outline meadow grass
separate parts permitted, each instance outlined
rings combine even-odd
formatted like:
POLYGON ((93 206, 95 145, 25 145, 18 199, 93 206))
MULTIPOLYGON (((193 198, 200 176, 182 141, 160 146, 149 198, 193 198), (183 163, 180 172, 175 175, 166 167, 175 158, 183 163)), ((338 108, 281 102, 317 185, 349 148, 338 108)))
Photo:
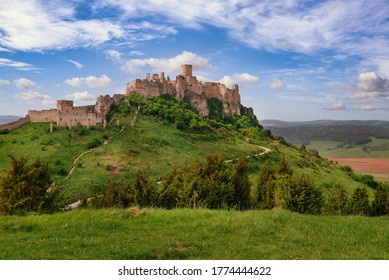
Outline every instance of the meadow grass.
POLYGON ((371 139, 372 141, 366 144, 360 145, 344 145, 340 142, 319 140, 313 140, 307 148, 318 150, 321 156, 326 157, 333 157, 356 158, 389 158, 389 139, 379 139, 372 137, 371 139))
POLYGON ((288 259, 389 259, 389 217, 333 216, 306 216, 286 211, 253 211, 201 210, 179 209, 172 210, 148 209, 124 209, 80 210, 49 215, 18 217, 20 216, 0 216, 0 259, 288 259))

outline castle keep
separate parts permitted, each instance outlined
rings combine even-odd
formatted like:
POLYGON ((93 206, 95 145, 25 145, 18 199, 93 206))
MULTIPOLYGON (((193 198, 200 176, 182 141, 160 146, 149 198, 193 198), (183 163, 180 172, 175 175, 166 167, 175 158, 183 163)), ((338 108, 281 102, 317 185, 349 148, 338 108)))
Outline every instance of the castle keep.
POLYGON ((195 108, 196 108, 200 115, 205 116, 209 115, 208 99, 213 98, 223 101, 223 112, 225 116, 240 115, 241 106, 240 99, 239 89, 237 84, 233 85, 232 90, 222 83, 214 82, 202 82, 197 80, 196 76, 192 76, 192 65, 184 64, 181 67, 181 73, 177 76, 175 80, 170 80, 169 76, 165 79, 164 71, 159 75, 154 73, 151 77, 148 72, 145 79, 137 79, 127 83, 126 90, 126 95, 140 94, 146 96, 159 96, 166 93, 176 97, 177 99, 187 101, 195 108))

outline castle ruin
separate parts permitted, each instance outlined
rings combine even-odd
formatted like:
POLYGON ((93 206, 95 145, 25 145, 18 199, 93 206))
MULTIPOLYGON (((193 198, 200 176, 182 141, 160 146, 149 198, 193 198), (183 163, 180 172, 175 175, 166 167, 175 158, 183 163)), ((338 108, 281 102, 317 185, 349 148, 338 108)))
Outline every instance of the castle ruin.
POLYGON ((43 110, 29 110, 26 117, 10 124, 0 125, 0 130, 7 129, 12 130, 27 122, 46 122, 55 123, 60 126, 66 126, 70 128, 78 124, 88 127, 98 125, 106 125, 106 118, 112 104, 124 100, 128 96, 138 94, 145 96, 159 96, 165 94, 169 94, 180 100, 186 101, 194 107, 201 116, 208 116, 210 112, 208 103, 209 99, 214 98, 222 101, 223 107, 223 116, 241 115, 241 113, 254 115, 252 108, 241 107, 241 102, 238 85, 234 83, 232 90, 222 83, 216 82, 202 82, 192 75, 192 65, 184 63, 181 67, 181 73, 177 76, 175 80, 170 80, 169 76, 165 78, 164 72, 150 76, 147 72, 145 79, 136 79, 126 84, 126 94, 115 94, 112 98, 108 95, 98 97, 95 105, 81 106, 74 106, 72 100, 57 100, 57 109, 43 110))
POLYGON ((202 82, 192 75, 192 65, 188 64, 183 64, 181 67, 181 73, 177 76, 175 80, 170 80, 169 76, 165 79, 164 71, 159 75, 154 73, 150 78, 150 73, 147 73, 145 79, 137 79, 127 83, 126 90, 126 95, 140 94, 144 96, 159 96, 163 94, 169 94, 177 98, 177 99, 187 101, 198 111, 200 115, 205 116, 209 115, 208 99, 213 98, 223 101, 223 110, 224 116, 241 115, 241 107, 239 89, 237 84, 233 85, 232 90, 222 83, 216 82, 202 82))

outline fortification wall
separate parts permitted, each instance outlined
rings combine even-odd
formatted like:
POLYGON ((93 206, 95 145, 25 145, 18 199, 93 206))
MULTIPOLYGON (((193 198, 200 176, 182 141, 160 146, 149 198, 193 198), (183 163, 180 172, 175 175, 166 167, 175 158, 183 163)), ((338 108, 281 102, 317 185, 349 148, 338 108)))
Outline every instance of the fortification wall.
POLYGON ((161 83, 158 78, 158 80, 145 80, 137 79, 127 84, 126 89, 126 95, 131 95, 135 93, 137 93, 146 96, 159 96, 163 94, 164 92, 164 83, 161 83))
POLYGON ((7 130, 6 129, 10 131, 15 129, 19 127, 28 122, 30 122, 29 116, 28 115, 24 118, 22 118, 16 121, 9 123, 1 125, 0 126, 0 131, 5 130, 7 130))
POLYGON ((92 105, 88 105, 90 106, 80 106, 74 107, 68 112, 67 113, 79 114, 92 113, 94 112, 94 107, 96 106, 92 105))
POLYGON ((105 116, 101 115, 97 115, 96 113, 58 113, 57 120, 57 125, 64 126, 70 126, 72 127, 78 124, 80 124, 84 126, 87 126, 102 125, 104 120, 105 116))
POLYGON ((51 109, 49 110, 44 110, 40 111, 34 110, 29 110, 28 113, 31 122, 48 122, 52 121, 55 122, 57 118, 57 110, 55 109, 51 109))

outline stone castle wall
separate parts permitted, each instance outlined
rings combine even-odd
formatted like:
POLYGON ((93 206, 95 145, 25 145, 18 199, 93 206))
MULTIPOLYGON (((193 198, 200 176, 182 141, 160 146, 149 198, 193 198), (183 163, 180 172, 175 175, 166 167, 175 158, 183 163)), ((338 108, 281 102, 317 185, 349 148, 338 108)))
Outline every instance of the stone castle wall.
POLYGON ((4 130, 8 130, 10 131, 15 129, 19 127, 28 122, 30 122, 29 116, 28 115, 24 118, 22 118, 16 121, 9 123, 1 125, 0 126, 0 131, 4 130))
POLYGON ((209 114, 209 109, 207 103, 207 99, 214 98, 225 101, 223 107, 223 112, 225 116, 237 115, 241 114, 240 109, 241 103, 238 85, 234 85, 231 89, 222 83, 214 82, 204 82, 198 81, 196 77, 192 75, 192 65, 184 64, 181 67, 181 74, 174 80, 169 79, 165 80, 163 71, 159 78, 158 74, 153 74, 151 79, 149 73, 146 74, 146 79, 137 79, 128 83, 126 87, 126 95, 140 94, 146 96, 159 96, 166 93, 174 96, 178 99, 187 101, 198 110, 199 114, 205 116, 209 114))
POLYGON ((49 110, 44 110, 40 111, 34 110, 29 110, 28 113, 31 122, 48 122, 53 121, 51 122, 56 122, 57 118, 57 109, 51 109, 49 110))
POLYGON ((72 127, 78 124, 89 127, 89 126, 102 125, 104 121, 105 117, 106 116, 100 115, 95 114, 97 113, 83 113, 72 112, 68 113, 58 113, 57 120, 56 118, 57 125, 62 126, 72 127))

